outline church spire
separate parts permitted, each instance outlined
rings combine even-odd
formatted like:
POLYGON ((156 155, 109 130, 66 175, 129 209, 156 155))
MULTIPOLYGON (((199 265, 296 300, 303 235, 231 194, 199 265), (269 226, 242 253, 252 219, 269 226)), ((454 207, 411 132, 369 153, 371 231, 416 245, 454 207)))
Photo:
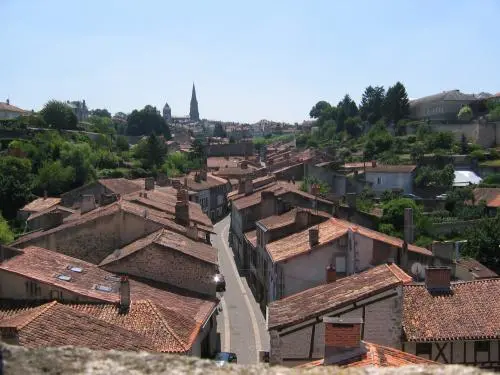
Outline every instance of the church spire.
POLYGON ((193 81, 192 94, 190 105, 190 119, 194 121, 199 121, 199 117, 198 104, 196 96, 196 92, 194 83, 193 81))

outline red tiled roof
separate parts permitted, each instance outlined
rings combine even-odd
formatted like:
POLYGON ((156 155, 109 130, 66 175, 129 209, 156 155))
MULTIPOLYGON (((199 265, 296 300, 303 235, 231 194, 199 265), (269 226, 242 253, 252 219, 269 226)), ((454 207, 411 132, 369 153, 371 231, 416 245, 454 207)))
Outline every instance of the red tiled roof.
MULTIPOLYGON (((439 363, 392 348, 376 344, 363 341, 367 352, 360 356, 354 358, 346 364, 340 365, 341 368, 352 367, 364 367, 368 366, 381 367, 398 367, 418 364, 427 365, 436 365, 439 363)), ((299 368, 309 368, 324 365, 324 359, 321 359, 297 366, 299 368)))
POLYGON ((275 215, 259 220, 258 223, 264 227, 269 230, 278 228, 286 226, 295 223, 297 214, 297 212, 302 211, 308 212, 310 215, 322 217, 326 219, 331 218, 331 215, 322 211, 306 208, 295 208, 285 213, 280 215, 275 215))
MULTIPOLYGON (((314 248, 324 245, 346 235, 349 229, 357 233, 362 236, 370 238, 377 241, 383 242, 395 247, 402 248, 404 240, 394 237, 342 220, 336 218, 332 218, 314 227, 319 228, 319 242, 314 248)), ((306 253, 312 249, 309 242, 309 228, 268 244, 267 243, 266 249, 274 263, 279 262, 306 253)), ((430 250, 409 244, 407 250, 429 256, 433 256, 430 250)))
POLYGON ((36 218, 52 212, 65 212, 69 214, 70 215, 74 215, 76 211, 67 207, 59 205, 55 205, 48 208, 44 210, 32 213, 28 218, 27 221, 30 221, 36 218))
POLYGON ((461 267, 466 269, 473 275, 475 279, 488 278, 493 278, 498 277, 498 274, 488 268, 475 259, 465 257, 467 258, 461 258, 455 261, 457 267, 461 267))
POLYGON ((140 186, 137 182, 123 178, 116 178, 112 179, 98 179, 98 183, 104 186, 109 190, 116 194, 124 195, 142 190, 144 186, 140 186))
POLYGON ((244 235, 248 242, 251 243, 254 248, 257 246, 257 237, 256 230, 251 230, 253 231, 246 232, 244 235))
POLYGON ((474 198, 477 205, 481 201, 485 201, 487 207, 497 208, 500 207, 500 188, 476 188, 473 190, 474 198))
MULTIPOLYGON (((20 254, 4 261, 0 265, 0 272, 10 272, 69 292, 75 295, 91 299, 96 302, 113 303, 119 302, 119 279, 112 273, 106 271, 92 264, 52 251, 35 247, 30 247, 20 250, 20 254), (110 292, 101 291, 96 289, 97 284, 111 288, 110 292), (63 274, 71 277, 70 281, 59 280, 56 276, 63 274), (70 271, 69 266, 81 268, 82 272, 70 271)), ((141 282, 129 277, 132 304, 142 300, 150 300, 161 311, 166 323, 170 326, 178 337, 185 343, 191 343, 192 336, 196 336, 200 328, 210 316, 218 302, 218 300, 169 286, 165 284, 151 281, 141 282)))
POLYGON ((452 283, 450 294, 431 294, 424 285, 409 285, 403 287, 403 329, 408 341, 439 341, 500 339, 500 279, 485 279, 475 281, 452 283))
POLYGON ((92 349, 107 350, 111 349, 124 350, 144 350, 153 351, 154 347, 147 338, 137 333, 109 323, 56 302, 51 302, 28 311, 0 320, 0 330, 12 328, 17 329, 20 345, 28 347, 47 347, 73 345, 79 347, 86 347, 92 349))
POLYGON ((239 162, 245 159, 242 157, 236 157, 232 156, 227 158, 225 157, 208 157, 207 160, 207 167, 211 169, 216 169, 230 167, 237 167, 239 162))
POLYGON ((20 114, 24 113, 29 112, 20 108, 4 102, 0 102, 0 111, 11 112, 22 113, 20 114))
POLYGON ((195 180, 195 172, 191 172, 188 176, 180 178, 174 178, 174 180, 179 180, 183 185, 187 180, 187 186, 189 190, 198 191, 206 190, 214 187, 226 185, 228 182, 227 180, 217 176, 211 174, 207 174, 207 180, 200 180, 199 182, 195 180))
POLYGON ((60 203, 61 199, 59 198, 54 197, 50 197, 46 198, 41 197, 34 200, 27 204, 22 208, 21 207, 21 211, 36 212, 40 212, 57 205, 60 203))
POLYGON ((404 273, 402 270, 394 271, 399 268, 395 265, 388 265, 384 264, 360 273, 351 275, 340 279, 335 282, 329 283, 312 288, 306 290, 273 302, 268 305, 268 329, 278 329, 298 324, 309 319, 314 318, 367 298, 393 288, 406 282, 408 277, 400 277, 404 273))
POLYGON ((162 229, 136 241, 119 250, 114 252, 104 259, 100 264, 100 266, 115 262, 143 249, 149 245, 154 244, 180 252, 208 263, 218 264, 218 257, 217 250, 211 246, 204 243, 195 241, 185 236, 168 230, 162 229))

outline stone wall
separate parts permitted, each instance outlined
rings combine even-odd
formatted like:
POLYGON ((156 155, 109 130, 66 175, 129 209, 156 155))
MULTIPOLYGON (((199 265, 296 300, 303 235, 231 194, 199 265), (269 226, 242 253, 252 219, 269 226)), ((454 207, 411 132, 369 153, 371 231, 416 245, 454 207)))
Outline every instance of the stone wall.
POLYGON ((103 267, 110 272, 121 273, 138 276, 157 281, 167 283, 182 288, 210 295, 215 295, 215 285, 213 278, 217 271, 217 265, 202 261, 184 254, 180 252, 163 247, 156 244, 151 244, 145 248, 134 253, 118 261, 103 267))
POLYGON ((160 354, 111 351, 93 351, 89 349, 72 347, 31 349, 3 344, 0 349, 3 360, 3 371, 7 374, 40 375, 69 375, 84 373, 88 375, 112 375, 133 374, 137 375, 176 374, 198 374, 211 375, 218 374, 253 375, 288 375, 295 374, 322 375, 331 374, 356 375, 408 375, 413 374, 428 375, 432 374, 449 375, 465 375, 494 374, 474 367, 456 366, 412 366, 397 368, 350 368, 342 369, 332 366, 321 366, 311 369, 289 369, 281 367, 271 367, 265 364, 253 365, 230 365, 219 367, 213 361, 200 359, 194 357, 160 354))

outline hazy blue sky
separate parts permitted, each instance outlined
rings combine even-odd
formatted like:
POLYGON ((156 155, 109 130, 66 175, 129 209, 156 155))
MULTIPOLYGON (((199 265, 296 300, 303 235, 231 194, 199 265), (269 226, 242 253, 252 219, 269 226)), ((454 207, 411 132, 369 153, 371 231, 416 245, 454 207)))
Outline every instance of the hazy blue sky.
POLYGON ((336 104, 346 92, 358 102, 365 87, 371 85, 389 86, 400 80, 405 84, 411 99, 451 89, 471 93, 500 91, 500 50, 498 46, 498 21, 500 17, 500 0, 451 0, 447 1, 407 0, 326 1, 304 0, 229 1, 207 0, 194 1, 186 0, 0 0, 0 15, 2 51, 0 58, 0 100, 10 97, 11 103, 27 109, 40 109, 48 99, 72 100, 85 99, 90 108, 108 108, 111 112, 128 111, 151 103, 161 109, 167 100, 174 115, 188 115, 192 81, 196 84, 200 114, 204 118, 253 122, 265 118, 280 121, 302 121, 316 102, 323 99, 336 104))

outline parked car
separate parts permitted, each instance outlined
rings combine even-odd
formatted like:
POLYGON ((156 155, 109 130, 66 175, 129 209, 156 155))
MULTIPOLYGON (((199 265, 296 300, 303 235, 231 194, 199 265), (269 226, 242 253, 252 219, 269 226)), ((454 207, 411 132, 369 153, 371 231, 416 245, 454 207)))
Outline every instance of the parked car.
POLYGON ((223 366, 227 363, 237 363, 237 356, 235 353, 229 352, 220 352, 218 353, 217 353, 214 360, 216 361, 217 366, 223 366))
POLYGON ((416 195, 411 193, 406 193, 408 194, 403 194, 402 196, 403 198, 407 198, 415 200, 422 200, 422 198, 416 195))
POLYGON ((447 194, 445 194, 447 193, 436 196, 436 200, 446 200, 447 198, 447 194))
POLYGON ((224 276, 221 274, 219 273, 214 276, 214 281, 216 285, 216 291, 219 292, 224 292, 226 289, 226 284, 224 276))

